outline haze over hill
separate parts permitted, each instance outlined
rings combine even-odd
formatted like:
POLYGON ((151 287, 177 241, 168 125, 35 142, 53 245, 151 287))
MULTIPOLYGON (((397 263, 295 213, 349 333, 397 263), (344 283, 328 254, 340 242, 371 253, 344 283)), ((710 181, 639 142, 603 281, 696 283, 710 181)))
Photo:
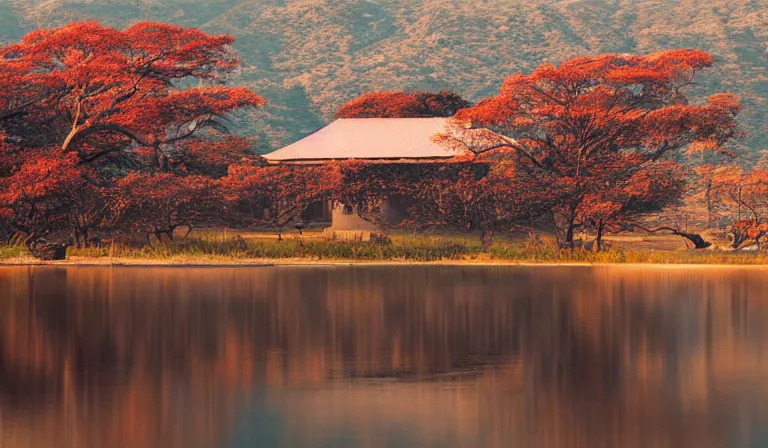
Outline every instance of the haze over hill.
POLYGON ((701 97, 717 91, 729 91, 742 95, 745 108, 741 120, 749 135, 733 146, 753 161, 760 158, 760 151, 768 148, 768 129, 764 125, 768 111, 768 7, 762 0, 647 0, 567 0, 563 1, 471 0, 137 0, 0 0, 0 41, 11 42, 33 28, 61 26, 72 21, 92 19, 120 28, 140 20, 153 20, 198 27, 209 32, 227 32, 237 37, 236 47, 244 64, 238 83, 244 83, 269 99, 270 105, 257 115, 262 152, 292 142, 326 123, 339 105, 365 91, 400 89, 453 89, 472 101, 493 94, 506 76, 515 71, 529 72, 542 62, 557 63, 572 56, 614 52, 646 53, 670 48, 695 47, 714 53, 718 65, 703 76, 695 94, 701 97))

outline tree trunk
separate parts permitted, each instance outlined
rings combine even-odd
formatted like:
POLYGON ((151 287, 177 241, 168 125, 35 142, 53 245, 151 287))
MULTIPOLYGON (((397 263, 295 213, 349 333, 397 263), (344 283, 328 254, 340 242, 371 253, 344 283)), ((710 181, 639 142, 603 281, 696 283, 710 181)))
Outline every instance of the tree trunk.
POLYGON ((154 233, 156 238, 161 245, 165 245, 173 241, 172 231, 166 230, 159 230, 154 233))
POLYGON ((574 249, 574 239, 575 227, 573 223, 572 219, 568 227, 568 229, 565 241, 567 243, 567 247, 572 249, 573 247, 574 249))
POLYGON ((483 229, 481 232, 481 247, 483 253, 488 253, 493 242, 494 234, 494 229, 483 229))
POLYGON ((574 239, 575 227, 574 223, 576 214, 570 211, 566 214, 555 213, 554 218, 556 229, 558 244, 561 249, 574 249, 574 239))
POLYGON ((693 243, 695 249, 705 249, 713 245, 711 243, 705 240, 699 234, 695 234, 684 232, 673 232, 673 233, 686 239, 693 243))
POLYGON ((604 224, 603 220, 600 220, 597 227, 596 245, 597 249, 598 252, 603 250, 603 244, 604 224))
POLYGON ((695 249, 705 249, 713 245, 711 243, 705 240, 699 234, 684 232, 678 230, 670 227, 660 227, 656 229, 648 229, 641 226, 635 226, 638 228, 649 233, 655 233, 664 230, 672 232, 674 234, 682 237, 693 244, 695 249))
POLYGON ((713 220, 713 206, 711 194, 712 186, 711 180, 707 185, 705 196, 708 216, 707 229, 712 229, 713 220))
POLYGON ((14 233, 11 237, 8 242, 8 245, 13 246, 17 245, 21 243, 25 243, 27 235, 25 232, 19 231, 14 233))
POLYGON ((561 249, 574 249, 575 245, 574 240, 575 227, 573 222, 574 218, 571 218, 565 227, 564 232, 562 228, 558 230, 558 235, 559 245, 561 249))
POLYGON ((154 235, 157 243, 161 245, 165 245, 169 243, 174 241, 174 229, 156 229, 151 232, 147 232, 147 239, 152 246, 151 236, 154 235))

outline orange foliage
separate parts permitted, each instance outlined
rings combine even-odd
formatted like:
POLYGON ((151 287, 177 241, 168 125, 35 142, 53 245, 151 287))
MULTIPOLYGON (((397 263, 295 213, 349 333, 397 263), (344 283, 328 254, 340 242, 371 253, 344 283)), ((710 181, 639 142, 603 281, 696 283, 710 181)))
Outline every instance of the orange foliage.
POLYGON ((755 219, 737 220, 730 228, 731 245, 733 249, 738 249, 745 245, 748 242, 753 241, 758 247, 759 251, 761 248, 762 240, 768 233, 768 223, 762 223, 755 219))
MULTIPOLYGON (((472 106, 454 92, 380 92, 364 95, 339 108, 337 118, 455 117, 447 131, 434 139, 466 154, 443 166, 348 163, 331 163, 324 166, 262 166, 252 161, 249 140, 228 136, 225 117, 235 110, 261 107, 266 101, 248 89, 225 86, 225 80, 239 63, 230 46, 233 38, 164 24, 142 22, 122 32, 88 21, 57 29, 33 31, 16 44, 0 48, 0 186, 6 187, 0 197, 2 221, 16 230, 42 236, 69 229, 78 241, 105 220, 133 230, 170 238, 178 226, 196 227, 225 218, 230 222, 280 229, 301 219, 309 205, 330 200, 352 206, 366 219, 375 219, 387 198, 399 197, 411 202, 411 224, 481 231, 486 246, 493 231, 508 229, 521 222, 554 221, 561 244, 572 246, 576 229, 596 229, 599 243, 604 232, 629 226, 640 218, 680 202, 687 174, 672 152, 712 152, 731 158, 728 142, 741 134, 734 121, 741 107, 734 94, 715 94, 698 104, 685 93, 700 71, 712 65, 712 56, 699 50, 672 50, 644 56, 609 54, 571 59, 557 66, 544 64, 528 75, 513 74, 504 81, 499 93, 472 106)), ((747 176, 703 167, 699 174, 708 191, 721 190, 761 221, 768 171, 757 170, 747 176), (738 197, 728 185, 732 176, 739 177, 738 197)))
POLYGON ((527 218, 536 215, 536 204, 521 204, 516 200, 520 197, 515 193, 519 189, 517 172, 512 168, 502 163, 491 168, 485 164, 466 163, 436 167, 426 167, 422 169, 416 181, 405 183, 403 193, 414 200, 410 210, 410 223, 422 227, 455 229, 463 231, 480 231, 483 248, 487 250, 491 244, 494 231, 508 231, 527 218))
POLYGON ((118 181, 116 198, 112 204, 114 214, 134 231, 155 235, 160 242, 165 238, 173 240, 175 230, 183 226, 189 229, 212 222, 217 213, 218 199, 214 181, 208 177, 199 175, 181 176, 168 173, 156 174, 132 173, 118 181))
POLYGON ((451 117, 459 110, 472 105, 456 93, 444 90, 438 93, 424 92, 406 92, 400 91, 367 93, 347 103, 337 110, 335 118, 415 118, 438 117, 451 117))
POLYGON ((230 166, 228 176, 220 180, 219 184, 230 215, 230 222, 239 222, 246 225, 252 225, 276 229, 280 236, 284 227, 291 223, 298 223, 307 207, 314 203, 330 200, 340 181, 339 173, 335 166, 261 166, 250 164, 230 166))
POLYGON ((32 158, 11 175, 6 177, 0 177, 0 208, 7 223, 12 229, 28 234, 31 242, 45 237, 57 229, 68 225, 70 214, 74 207, 76 194, 89 186, 88 178, 92 173, 78 165, 74 157, 53 157, 43 155, 32 158))
POLYGON ((598 210, 598 222, 622 209, 622 220, 655 211, 676 201, 682 192, 682 171, 670 161, 662 166, 657 164, 672 152, 693 147, 728 154, 727 142, 740 134, 734 119, 740 109, 736 96, 725 94, 714 95, 703 105, 692 105, 684 91, 692 83, 699 71, 713 64, 711 55, 697 50, 674 50, 643 56, 609 54, 572 59, 557 66, 543 65, 529 75, 515 74, 506 79, 498 95, 481 101, 474 107, 461 110, 456 115, 456 124, 444 138, 457 140, 476 153, 502 151, 514 159, 528 178, 525 191, 520 192, 533 202, 555 195, 553 211, 559 238, 564 245, 571 245, 576 228, 589 226, 594 217, 583 219, 588 210, 598 210), (673 188, 669 190, 642 187, 652 185, 650 174, 660 170, 673 188), (647 194, 660 194, 651 201, 647 194), (670 190, 678 197, 668 197, 670 190), (635 205, 623 206, 628 201, 635 205))
MULTIPOLYGON (((102 152, 118 150, 112 147, 95 154, 84 153, 86 145, 114 135, 148 147, 187 138, 201 129, 224 127, 216 119, 237 108, 262 106, 265 101, 248 89, 223 87, 212 84, 223 80, 239 63, 229 48, 231 36, 211 36, 197 30, 156 23, 141 23, 123 31, 106 28, 94 22, 83 22, 52 30, 38 30, 24 37, 20 43, 0 49, 3 71, 14 72, 20 82, 39 93, 23 118, 28 123, 45 122, 50 131, 46 143, 66 151, 74 151, 88 161, 102 152), (201 84, 193 89, 180 86, 197 77, 201 84)), ((14 129, 18 138, 29 141, 25 126, 14 129)))
POLYGON ((199 197, 211 181, 197 177, 181 178, 137 173, 116 181, 130 170, 225 175, 227 165, 247 155, 248 143, 239 138, 209 139, 210 132, 228 133, 224 118, 233 110, 261 107, 266 101, 248 89, 224 86, 227 76, 240 64, 230 47, 232 36, 207 34, 199 30, 151 22, 139 23, 123 31, 102 26, 95 22, 81 22, 56 29, 32 31, 18 43, 0 48, 0 183, 12 186, 0 198, 0 206, 15 230, 40 236, 71 229, 79 243, 79 234, 102 220, 105 190, 117 186, 123 196, 112 210, 134 210, 143 223, 132 222, 132 228, 163 232, 182 224, 191 224, 199 220, 182 207, 185 200, 199 197), (129 194, 124 191, 129 186, 143 193, 129 194), (190 188, 186 198, 177 189, 190 188), (128 199, 142 197, 133 204, 125 204, 128 199), (161 216, 168 221, 160 224, 161 216))
POLYGON ((176 146, 176 150, 166 155, 168 160, 169 170, 180 173, 205 175, 218 178, 226 176, 229 165, 253 158, 251 151, 252 142, 244 138, 231 136, 213 140, 198 138, 193 138, 179 142, 176 146))

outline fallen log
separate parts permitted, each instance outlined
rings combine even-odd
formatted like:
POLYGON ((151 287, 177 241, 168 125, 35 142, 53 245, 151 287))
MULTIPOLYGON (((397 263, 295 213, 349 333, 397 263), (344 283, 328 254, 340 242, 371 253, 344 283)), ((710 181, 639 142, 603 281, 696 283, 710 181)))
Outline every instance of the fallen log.
POLYGON ((38 259, 46 261, 60 261, 66 259, 67 243, 40 243, 28 246, 30 253, 38 259))
POLYGON ((659 227, 655 229, 649 229, 639 225, 634 226, 648 233, 654 233, 662 231, 669 231, 676 235, 681 237, 693 244, 694 249, 705 249, 711 247, 712 243, 705 240, 700 234, 684 232, 674 228, 665 226, 659 227))

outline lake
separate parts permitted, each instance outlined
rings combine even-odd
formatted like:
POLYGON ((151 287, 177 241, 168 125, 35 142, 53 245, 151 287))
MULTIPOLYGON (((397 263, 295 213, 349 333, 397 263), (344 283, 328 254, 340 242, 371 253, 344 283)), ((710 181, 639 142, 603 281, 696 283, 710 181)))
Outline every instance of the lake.
POLYGON ((0 447, 226 447, 763 447, 768 443, 768 270, 727 268, 399 266, 387 267, 316 267, 170 268, 0 267, 0 447))

